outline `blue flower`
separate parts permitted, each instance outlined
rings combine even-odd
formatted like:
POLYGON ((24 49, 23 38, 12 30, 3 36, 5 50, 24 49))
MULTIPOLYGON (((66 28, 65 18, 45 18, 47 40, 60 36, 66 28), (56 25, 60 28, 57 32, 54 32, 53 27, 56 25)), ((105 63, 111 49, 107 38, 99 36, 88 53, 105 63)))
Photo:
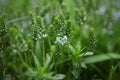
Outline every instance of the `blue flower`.
POLYGON ((64 37, 56 37, 56 42, 57 42, 63 45, 66 43, 67 43, 67 36, 62 36, 64 37))

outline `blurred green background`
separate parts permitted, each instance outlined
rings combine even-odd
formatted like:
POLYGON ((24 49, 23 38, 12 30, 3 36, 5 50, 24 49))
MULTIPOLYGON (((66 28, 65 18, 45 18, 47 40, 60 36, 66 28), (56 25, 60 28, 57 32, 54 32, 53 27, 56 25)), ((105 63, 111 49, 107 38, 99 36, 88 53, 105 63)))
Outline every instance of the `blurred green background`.
MULTIPOLYGON (((41 16, 45 22, 43 21, 44 26, 48 27, 49 26, 55 23, 52 23, 51 15, 52 16, 58 16, 62 14, 65 18, 65 16, 69 16, 71 21, 73 33, 72 32, 72 36, 70 39, 70 44, 72 45, 76 52, 80 52, 78 48, 80 48, 80 50, 85 49, 81 52, 85 52, 86 50, 90 52, 94 52, 95 55, 99 55, 95 57, 95 58, 91 56, 89 58, 85 59, 92 60, 90 63, 88 60, 87 69, 81 68, 80 69, 80 73, 78 70, 78 73, 79 77, 75 78, 73 78, 72 73, 72 69, 71 65, 73 61, 74 64, 74 60, 69 62, 69 61, 62 64, 62 66, 58 65, 57 67, 58 71, 55 73, 59 73, 64 74, 67 76, 64 80, 119 80, 120 78, 120 65, 119 61, 120 49, 120 29, 119 31, 120 25, 120 0, 0 0, 0 15, 5 17, 4 18, 4 23, 7 29, 6 28, 6 33, 5 35, 1 32, 0 41, 0 72, 0 80, 50 80, 52 79, 32 78, 25 78, 27 77, 23 74, 27 69, 27 67, 22 65, 24 64, 18 57, 19 52, 25 60, 26 59, 30 56, 28 56, 29 52, 24 52, 25 46, 21 45, 24 40, 30 47, 33 46, 33 42, 30 43, 28 40, 29 38, 28 34, 32 34, 33 33, 29 19, 29 11, 33 12, 34 17, 39 16, 41 16), (94 28, 94 32, 95 36, 94 35, 93 39, 89 38, 89 31, 91 27, 94 28), (78 21, 74 18, 77 14, 74 12, 78 10, 80 13, 80 18, 78 18, 78 21), (109 60, 104 56, 98 56, 101 55, 111 54, 112 52, 112 57, 111 55, 109 60), (90 40, 93 40, 94 45, 90 45, 88 44, 90 40), (63 67, 64 68, 68 69, 70 65, 69 71, 64 71, 63 67), (70 11, 67 13, 66 7, 70 11), (98 63, 96 59, 101 59, 98 63), (27 53, 27 55, 22 54, 23 49, 23 53, 27 53), (69 63, 69 66, 66 66, 66 63, 69 63), (64 4, 66 6, 65 7, 60 5, 64 4), (3 48, 4 52, 3 54, 2 50, 3 48), (3 43, 4 45, 4 50, 3 47, 3 43), (79 21, 80 19, 80 23, 79 25, 79 21), (71 76, 70 78, 67 77, 71 76), (60 8, 63 7, 62 9, 60 8), (113 55, 116 54, 118 55, 113 55)), ((51 46, 53 42, 52 41, 50 46, 48 46, 50 41, 46 39, 47 42, 45 43, 46 47, 45 52, 49 52, 51 46)), ((3 20, 1 17, 0 27, 1 25, 1 31, 2 31, 3 22, 1 21, 3 20)), ((33 65, 32 67, 34 71, 34 62, 29 65, 29 66, 33 65)), ((67 50, 63 50, 64 53, 67 50)), ((64 60, 62 57, 60 60, 64 60)), ((55 71, 53 68, 51 71, 55 71)), ((76 74, 74 75, 77 75, 77 71, 76 74)), ((32 61, 31 58, 30 61, 32 61)), ((36 52, 37 54, 37 49, 36 52)), ((39 49, 38 52, 40 51, 39 49)))

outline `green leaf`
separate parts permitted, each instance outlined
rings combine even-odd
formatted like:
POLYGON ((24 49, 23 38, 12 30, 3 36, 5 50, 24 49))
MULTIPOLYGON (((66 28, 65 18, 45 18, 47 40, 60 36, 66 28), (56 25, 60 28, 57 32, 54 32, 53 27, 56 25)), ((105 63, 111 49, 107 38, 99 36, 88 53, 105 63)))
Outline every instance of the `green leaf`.
POLYGON ((87 52, 85 55, 85 56, 92 55, 95 53, 93 52, 87 52))
POLYGON ((37 72, 32 69, 33 68, 28 68, 26 72, 23 74, 29 77, 33 77, 37 75, 37 72))
POLYGON ((112 66, 112 67, 109 74, 108 80, 113 80, 113 77, 119 65, 118 63, 116 66, 112 66))
POLYGON ((65 78, 65 75, 61 74, 57 74, 51 78, 54 80, 60 80, 65 78))
POLYGON ((43 71, 47 71, 47 69, 49 69, 50 64, 52 56, 51 56, 48 54, 46 54, 46 61, 43 68, 43 71))
POLYGON ((81 56, 89 56, 94 54, 94 52, 87 52, 80 55, 81 56))
POLYGON ((37 56, 32 53, 35 64, 37 69, 40 69, 41 66, 39 61, 37 57, 35 57, 37 56))
POLYGON ((100 62, 112 59, 120 59, 120 55, 115 53, 111 53, 107 54, 103 54, 92 56, 87 57, 83 59, 83 62, 87 64, 100 62))

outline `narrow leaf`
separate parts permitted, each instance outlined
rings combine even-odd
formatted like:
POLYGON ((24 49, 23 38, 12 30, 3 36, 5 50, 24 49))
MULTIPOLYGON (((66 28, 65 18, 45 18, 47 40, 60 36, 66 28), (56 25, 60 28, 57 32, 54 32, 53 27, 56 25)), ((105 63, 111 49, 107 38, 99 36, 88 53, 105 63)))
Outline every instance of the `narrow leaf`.
POLYGON ((93 63, 100 62, 112 59, 120 59, 120 55, 115 53, 110 53, 108 54, 103 54, 91 56, 87 57, 83 59, 83 62, 87 64, 93 63))

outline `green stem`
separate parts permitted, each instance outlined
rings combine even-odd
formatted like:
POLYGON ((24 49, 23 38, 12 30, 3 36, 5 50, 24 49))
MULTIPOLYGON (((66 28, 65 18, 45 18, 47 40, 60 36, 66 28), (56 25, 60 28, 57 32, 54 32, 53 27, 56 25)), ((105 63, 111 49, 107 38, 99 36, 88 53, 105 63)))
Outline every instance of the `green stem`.
POLYGON ((4 44, 3 35, 2 38, 2 53, 4 56, 4 44))
POLYGON ((69 43, 67 41, 67 53, 69 57, 69 43))
POLYGON ((57 61, 56 61, 57 59, 56 59, 56 56, 54 55, 54 62, 55 62, 55 73, 57 73, 57 64, 56 63, 57 61), (55 59, 56 59, 56 60, 55 59))
POLYGON ((34 55, 35 53, 35 40, 34 42, 34 55))
POLYGON ((20 54, 22 53, 18 53, 20 59, 24 66, 28 66, 25 62, 22 55, 20 54))
POLYGON ((43 44, 42 42, 43 46, 42 44, 43 49, 42 47, 43 51, 42 49, 43 53, 43 66, 45 63, 45 50, 44 39, 43 40, 43 44))
POLYGON ((24 16, 24 17, 17 18, 9 21, 6 23, 8 24, 20 21, 27 19, 28 19, 28 16, 24 16))

